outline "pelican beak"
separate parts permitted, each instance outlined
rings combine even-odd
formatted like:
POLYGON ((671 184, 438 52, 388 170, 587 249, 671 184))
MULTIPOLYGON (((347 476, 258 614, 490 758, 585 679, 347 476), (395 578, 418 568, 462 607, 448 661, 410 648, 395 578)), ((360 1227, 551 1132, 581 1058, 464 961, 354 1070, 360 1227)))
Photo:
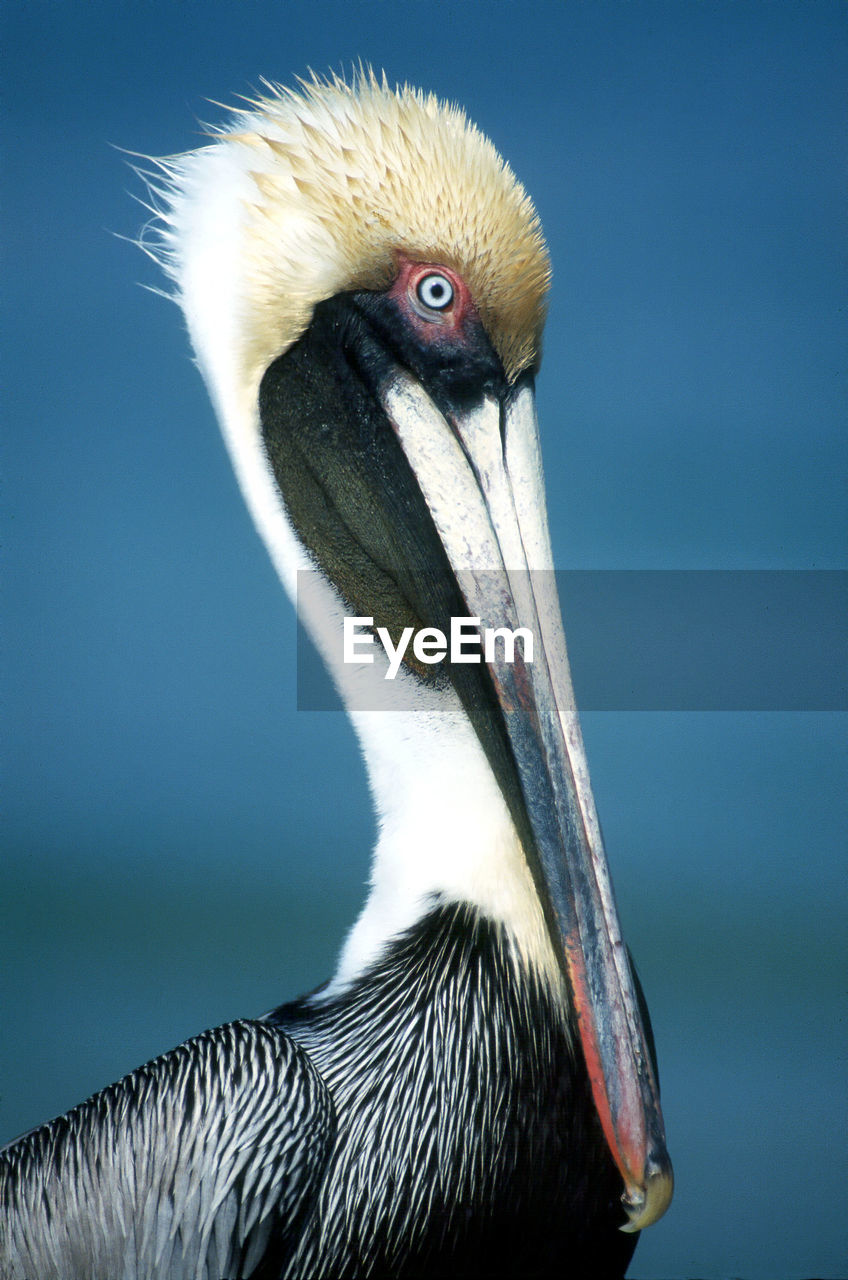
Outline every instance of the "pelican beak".
POLYGON ((659 1219, 671 1200, 673 1185, 655 1074, 617 916, 574 699, 550 549, 533 389, 527 380, 500 397, 486 392, 475 401, 434 402, 413 375, 395 364, 379 389, 379 399, 417 480, 470 616, 483 628, 527 629, 532 636, 533 658, 517 644, 512 662, 503 644, 486 661, 513 762, 510 803, 541 898, 552 939, 569 984, 594 1101, 608 1146, 624 1182, 625 1231, 637 1231, 659 1219))

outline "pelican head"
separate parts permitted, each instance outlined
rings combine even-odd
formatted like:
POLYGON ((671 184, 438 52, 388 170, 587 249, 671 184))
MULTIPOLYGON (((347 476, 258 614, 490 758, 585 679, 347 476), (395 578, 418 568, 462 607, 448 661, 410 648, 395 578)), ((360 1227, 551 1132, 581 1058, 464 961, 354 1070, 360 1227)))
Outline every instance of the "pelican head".
POLYGON ((201 150, 164 162, 153 185, 159 240, 153 251, 171 276, 248 505, 283 581, 295 598, 299 570, 309 571, 318 585, 297 602, 351 710, 365 755, 381 821, 370 899, 346 946, 332 990, 340 990, 432 899, 467 901, 504 926, 517 960, 570 1007, 604 1137, 623 1181, 624 1230, 636 1231, 656 1220, 670 1203, 672 1184, 654 1070, 617 918, 573 696, 553 572, 534 400, 551 267, 538 218, 524 189, 487 139, 452 105, 363 73, 354 82, 311 80, 294 91, 268 86, 265 96, 247 103, 201 150), (407 627, 449 630, 452 617, 471 617, 490 630, 525 628, 533 637, 533 656, 497 648, 484 659, 437 667, 407 648, 390 683, 386 658, 348 672, 341 658, 344 618, 367 617, 398 645, 407 627))

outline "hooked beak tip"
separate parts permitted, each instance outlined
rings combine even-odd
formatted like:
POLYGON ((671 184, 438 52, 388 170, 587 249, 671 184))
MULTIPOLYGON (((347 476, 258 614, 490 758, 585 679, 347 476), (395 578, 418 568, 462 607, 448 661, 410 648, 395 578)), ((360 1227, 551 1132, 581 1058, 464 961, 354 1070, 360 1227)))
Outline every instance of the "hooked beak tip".
POLYGON ((671 1162, 664 1151, 662 1156, 653 1158, 646 1169, 643 1185, 628 1187, 621 1199, 629 1220, 619 1229, 626 1233, 635 1233, 653 1224, 661 1218, 666 1211, 671 1201, 674 1188, 674 1178, 671 1162))

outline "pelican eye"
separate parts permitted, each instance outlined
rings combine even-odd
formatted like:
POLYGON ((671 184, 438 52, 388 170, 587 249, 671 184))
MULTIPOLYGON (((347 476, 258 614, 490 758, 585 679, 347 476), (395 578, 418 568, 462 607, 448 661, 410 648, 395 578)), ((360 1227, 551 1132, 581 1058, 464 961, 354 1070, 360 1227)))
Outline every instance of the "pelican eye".
POLYGON ((454 297, 454 289, 452 284, 446 276, 434 272, 423 276, 417 285, 416 290, 417 297, 421 304, 430 310, 443 311, 449 307, 454 297))

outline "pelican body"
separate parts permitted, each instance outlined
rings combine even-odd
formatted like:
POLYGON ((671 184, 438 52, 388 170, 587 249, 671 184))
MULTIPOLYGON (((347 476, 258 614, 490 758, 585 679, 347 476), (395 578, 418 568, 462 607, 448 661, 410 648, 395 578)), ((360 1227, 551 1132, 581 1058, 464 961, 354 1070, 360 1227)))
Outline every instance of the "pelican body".
POLYGON ((354 83, 316 81, 248 103, 206 148, 163 163, 151 186, 159 240, 149 248, 171 277, 247 503, 277 568, 345 701, 363 749, 380 824, 368 898, 329 983, 291 1005, 204 1032, 0 1152, 0 1280, 291 1280, 436 1277, 623 1277, 638 1231, 664 1213, 673 1189, 648 1033, 618 924, 574 702, 553 573, 533 394, 550 270, 538 220, 525 192, 491 145, 457 109, 363 73, 354 83), (437 664, 425 641, 458 618, 499 635, 524 629, 535 644, 437 664), (353 617, 393 642, 422 633, 391 669, 383 649, 352 665, 341 656, 345 620, 353 617))

